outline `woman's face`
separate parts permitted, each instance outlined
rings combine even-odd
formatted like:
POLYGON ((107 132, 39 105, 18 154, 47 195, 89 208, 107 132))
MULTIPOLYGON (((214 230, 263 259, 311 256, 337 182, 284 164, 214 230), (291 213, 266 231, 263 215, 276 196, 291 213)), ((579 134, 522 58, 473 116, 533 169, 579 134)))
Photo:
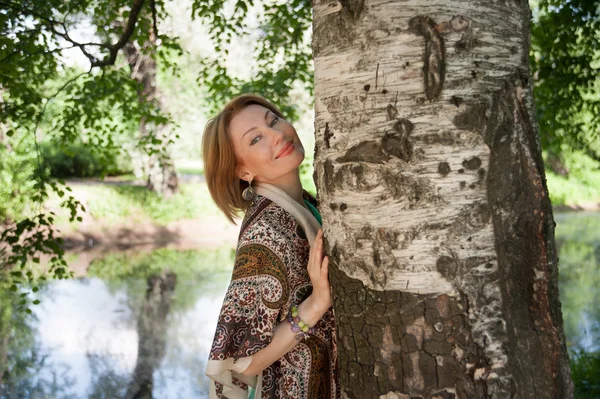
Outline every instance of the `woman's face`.
POLYGON ((297 173, 297 169, 304 159, 304 149, 293 126, 285 120, 279 117, 263 106, 252 103, 232 118, 229 128, 233 146, 238 162, 238 174, 241 179, 248 181, 254 180, 260 182, 276 183, 281 178, 291 173, 297 173))

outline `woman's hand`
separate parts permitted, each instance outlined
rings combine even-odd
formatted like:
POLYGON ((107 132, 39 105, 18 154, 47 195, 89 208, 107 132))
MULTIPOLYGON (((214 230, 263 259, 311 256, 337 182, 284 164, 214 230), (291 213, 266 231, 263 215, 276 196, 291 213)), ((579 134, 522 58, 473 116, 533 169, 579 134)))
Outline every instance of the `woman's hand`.
POLYGON ((313 290, 311 295, 314 299, 316 305, 325 311, 332 305, 330 286, 328 276, 328 266, 329 260, 328 256, 323 256, 323 232, 321 228, 317 233, 314 244, 310 250, 309 259, 307 268, 309 276, 313 286, 313 290))

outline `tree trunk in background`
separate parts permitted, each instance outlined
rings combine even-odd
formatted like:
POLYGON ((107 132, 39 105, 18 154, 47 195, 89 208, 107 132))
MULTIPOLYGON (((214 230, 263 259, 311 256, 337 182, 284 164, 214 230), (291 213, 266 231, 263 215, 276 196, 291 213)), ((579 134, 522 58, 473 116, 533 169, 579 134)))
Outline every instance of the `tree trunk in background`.
MULTIPOLYGON (((0 325, 0 398, 3 393, 3 382, 4 374, 7 370, 8 366, 8 347, 10 342, 11 326, 9 325, 0 325)), ((0 317, 4 318, 6 311, 2 310, 3 313, 0 313, 0 317)))
MULTIPOLYGON (((123 49, 131 69, 133 78, 141 83, 142 87, 139 93, 139 101, 142 102, 148 101, 157 103, 160 108, 161 106, 156 85, 156 63, 153 57, 145 54, 136 47, 134 43, 128 42, 123 49)), ((157 154, 149 156, 144 166, 144 172, 147 177, 147 188, 157 192, 165 197, 169 197, 178 191, 178 177, 176 173, 173 161, 167 148, 165 152, 162 156, 157 154)), ((144 120, 142 120, 139 127, 140 137, 143 141, 151 134, 150 129, 155 137, 165 143, 167 142, 165 126, 150 125, 144 120)), ((150 32, 150 38, 148 42, 151 46, 156 46, 156 36, 154 32, 150 32)))
POLYGON ((153 373, 159 366, 164 356, 166 342, 167 318, 176 284, 176 274, 167 272, 162 275, 153 275, 148 278, 146 301, 141 310, 138 321, 138 352, 136 364, 125 398, 132 399, 152 398, 153 386, 153 373))
POLYGON ((557 255, 554 240, 554 224, 536 125, 528 63, 530 10, 527 1, 408 1, 314 0, 313 48, 315 67, 316 148, 315 173, 324 224, 337 323, 343 398, 569 398, 573 396, 557 286, 557 255))

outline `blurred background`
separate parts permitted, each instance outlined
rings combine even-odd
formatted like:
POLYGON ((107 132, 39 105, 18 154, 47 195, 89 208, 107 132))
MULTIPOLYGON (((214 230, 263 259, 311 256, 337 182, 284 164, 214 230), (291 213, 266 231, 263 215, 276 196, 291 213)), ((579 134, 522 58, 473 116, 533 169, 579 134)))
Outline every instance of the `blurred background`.
MULTIPOLYGON (((136 32, 127 36, 134 9, 128 1, 16 2, 0 0, 0 109, 0 232, 0 398, 208 398, 208 384, 204 370, 221 302, 230 277, 239 226, 228 223, 213 204, 204 181, 200 144, 205 123, 228 99, 241 92, 258 92, 279 105, 297 130, 308 154, 301 169, 304 188, 315 194, 312 178, 313 123, 310 1, 273 1, 258 4, 247 1, 193 0, 153 1, 139 11, 136 32)), ((555 213, 561 301, 577 398, 600 398, 600 0, 531 1, 531 71, 548 186, 555 213)))

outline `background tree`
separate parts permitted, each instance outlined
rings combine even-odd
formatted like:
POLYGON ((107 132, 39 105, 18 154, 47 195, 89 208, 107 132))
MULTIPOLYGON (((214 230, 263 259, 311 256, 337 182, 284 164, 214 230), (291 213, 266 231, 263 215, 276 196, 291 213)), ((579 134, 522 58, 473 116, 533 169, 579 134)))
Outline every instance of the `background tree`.
POLYGON ((404 3, 379 1, 334 3, 319 0, 314 3, 314 39, 316 128, 318 152, 314 162, 331 268, 338 335, 343 396, 351 398, 569 398, 573 396, 557 286, 557 262, 552 211, 546 184, 534 108, 529 67, 529 7, 527 2, 446 2, 443 8, 424 2, 404 3))
MULTIPOLYGON (((70 190, 63 181, 50 178, 41 156, 40 145, 43 136, 50 136, 57 142, 65 145, 79 140, 86 143, 96 153, 105 154, 119 148, 117 138, 125 133, 127 123, 144 120, 148 123, 163 124, 168 120, 152 103, 137 101, 138 83, 130 77, 128 71, 115 65, 119 52, 129 40, 148 41, 148 30, 136 29, 139 15, 145 5, 143 1, 136 1, 129 7, 126 2, 108 2, 102 4, 86 1, 68 2, 34 2, 18 3, 9 0, 0 2, 3 9, 0 28, 2 35, 0 50, 0 85, 3 95, 0 124, 6 137, 12 138, 13 142, 0 146, 0 157, 9 169, 1 172, 16 175, 17 171, 12 168, 20 163, 19 153, 29 154, 26 159, 36 163, 22 177, 33 182, 21 188, 18 181, 8 179, 12 196, 25 202, 18 213, 2 212, 6 226, 1 237, 2 271, 11 270, 9 285, 14 292, 18 290, 18 282, 33 281, 33 274, 24 270, 29 259, 39 262, 39 252, 52 254, 50 273, 62 278, 67 274, 60 241, 52 228, 54 215, 40 208, 51 190, 63 198, 70 190), (75 48, 88 62, 89 70, 73 72, 65 60, 65 52, 75 48), (88 40, 77 38, 83 35, 77 31, 83 21, 88 22, 97 21, 96 28, 103 32, 104 42, 95 36, 88 40), (46 120, 48 112, 52 112, 52 120, 46 120), (52 109, 59 100, 63 106, 52 109)), ((67 195, 62 205, 70 210, 72 221, 83 208, 72 196, 67 195)), ((144 148, 150 154, 159 153, 163 141, 156 143, 149 139, 144 148)), ((160 36, 163 47, 178 49, 177 42, 166 36, 160 36)), ((162 12, 163 2, 155 2, 156 13, 162 12)))
POLYGON ((600 163, 600 33, 600 1, 588 0, 561 1, 553 0, 543 0, 538 2, 531 31, 532 54, 531 63, 535 81, 534 95, 537 107, 537 116, 543 148, 549 152, 548 166, 558 174, 568 174, 564 164, 571 151, 578 150, 600 163))

